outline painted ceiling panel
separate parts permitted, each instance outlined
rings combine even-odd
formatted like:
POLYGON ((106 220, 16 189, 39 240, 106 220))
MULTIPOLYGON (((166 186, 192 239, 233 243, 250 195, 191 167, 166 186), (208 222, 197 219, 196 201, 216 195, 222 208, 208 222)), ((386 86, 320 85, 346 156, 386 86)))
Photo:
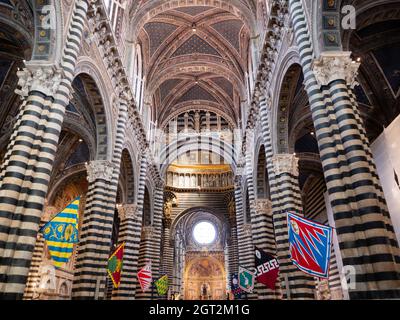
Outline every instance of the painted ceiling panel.
POLYGON ((177 11, 179 11, 187 14, 192 16, 196 16, 202 13, 210 10, 214 8, 213 7, 201 6, 192 6, 190 7, 183 7, 175 9, 177 11))
POLYGON ((166 81, 160 86, 160 91, 161 101, 163 101, 170 93, 181 81, 182 80, 176 79, 170 79, 166 81))
POLYGON ((186 92, 177 102, 178 103, 187 102, 185 101, 203 100, 215 102, 217 102, 213 95, 203 88, 198 85, 195 85, 186 92))
POLYGON ((221 56, 216 49, 215 49, 208 43, 197 35, 194 35, 191 37, 181 46, 173 53, 172 57, 176 57, 184 55, 193 54, 195 53, 212 55, 219 56, 221 56))
POLYGON ((150 57, 151 55, 152 57, 155 52, 165 40, 167 38, 177 29, 177 26, 171 24, 158 22, 148 22, 144 27, 150 39, 150 57))
POLYGON ((212 81, 216 84, 222 89, 223 89, 230 98, 233 99, 233 86, 231 82, 230 82, 226 79, 222 77, 216 77, 218 78, 213 78, 212 81))
POLYGON ((243 26, 243 22, 239 20, 235 19, 236 20, 230 20, 219 22, 211 26, 220 34, 239 52, 240 50, 240 31, 243 26))

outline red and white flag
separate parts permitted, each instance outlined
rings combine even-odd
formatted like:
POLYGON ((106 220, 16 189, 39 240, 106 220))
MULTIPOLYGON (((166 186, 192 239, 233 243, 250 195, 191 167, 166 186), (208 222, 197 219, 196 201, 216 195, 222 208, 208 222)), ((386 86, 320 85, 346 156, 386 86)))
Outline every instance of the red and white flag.
POLYGON ((144 266, 138 273, 137 276, 143 292, 144 292, 150 288, 152 283, 152 279, 151 262, 150 262, 144 266))

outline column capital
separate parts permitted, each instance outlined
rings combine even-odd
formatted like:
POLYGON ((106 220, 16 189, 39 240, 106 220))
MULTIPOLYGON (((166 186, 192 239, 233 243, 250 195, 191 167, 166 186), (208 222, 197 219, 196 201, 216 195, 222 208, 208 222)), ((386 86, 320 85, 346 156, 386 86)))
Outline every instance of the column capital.
POLYGON ((127 219, 128 218, 133 218, 134 220, 138 219, 137 212, 137 205, 135 204, 120 204, 122 205, 117 205, 118 214, 121 222, 127 219))
POLYGON ((153 239, 156 232, 155 228, 152 226, 145 226, 147 227, 143 227, 142 232, 142 238, 145 239, 149 239, 147 240, 153 239))
POLYGON ((45 207, 43 213, 41 217, 41 221, 46 222, 50 221, 50 220, 58 211, 57 207, 45 205, 45 207))
POLYGON ((252 227, 250 223, 247 223, 243 225, 243 229, 245 237, 246 236, 252 236, 252 227))
POLYGON ((333 52, 323 52, 320 57, 313 62, 313 70, 315 75, 318 82, 321 86, 327 86, 333 81, 340 79, 344 80, 353 87, 357 84, 356 79, 360 65, 360 63, 352 60, 351 56, 351 52, 331 51, 333 52))
POLYGON ((235 176, 234 181, 234 185, 235 189, 241 188, 242 187, 243 177, 242 173, 243 173, 242 171, 239 175, 239 173, 235 176))
POLYGON ((299 172, 298 171, 298 163, 299 159, 293 154, 277 154, 272 157, 272 161, 274 168, 275 174, 279 174, 288 173, 292 174, 294 176, 298 176, 299 172))
POLYGON ((267 199, 256 199, 255 202, 255 207, 257 212, 268 213, 270 213, 272 210, 272 204, 271 200, 267 199))
POLYGON ((21 70, 17 71, 18 81, 18 89, 15 90, 15 93, 19 95, 23 98, 28 96, 30 91, 37 91, 41 92, 47 96, 51 96, 54 97, 57 92, 62 79, 62 68, 57 67, 53 64, 31 64, 30 65, 28 61, 25 68, 21 70))
POLYGON ((111 180, 114 169, 118 169, 118 167, 113 163, 109 161, 105 160, 99 160, 97 161, 92 161, 86 164, 87 176, 87 180, 91 183, 95 181, 97 179, 101 179, 110 181, 111 180))

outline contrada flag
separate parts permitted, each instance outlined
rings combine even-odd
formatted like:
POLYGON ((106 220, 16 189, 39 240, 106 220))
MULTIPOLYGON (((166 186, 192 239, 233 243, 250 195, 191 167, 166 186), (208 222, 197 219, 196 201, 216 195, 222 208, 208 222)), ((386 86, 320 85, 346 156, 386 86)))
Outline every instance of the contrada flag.
POLYGON ((241 288, 239 286, 239 278, 238 273, 233 273, 231 277, 231 291, 235 298, 236 299, 241 299, 242 294, 243 292, 241 288))
POLYGON ((150 288, 151 286, 152 281, 152 277, 151 262, 150 262, 144 266, 138 273, 137 276, 141 287, 143 292, 144 292, 150 288))
POLYGON ((292 262, 301 270, 306 273, 321 278, 328 278, 332 238, 332 228, 309 220, 301 217, 293 213, 288 213, 287 217, 289 234, 290 252, 292 262))
POLYGON ((256 281, 265 285, 274 291, 275 287, 279 272, 279 265, 278 261, 275 257, 256 247, 255 248, 255 253, 256 275, 256 281))
POLYGON ((78 229, 79 213, 80 197, 78 197, 73 201, 63 210, 41 228, 39 232, 43 233, 43 236, 46 242, 53 264, 58 268, 68 262, 73 253, 74 246, 78 241, 78 229))
POLYGON ((163 296, 167 294, 168 293, 168 289, 169 285, 168 276, 166 275, 164 275, 154 283, 156 287, 157 291, 159 295, 159 296, 163 296))
POLYGON ((125 243, 122 243, 115 251, 111 256, 108 261, 107 271, 112 281, 115 288, 118 288, 120 283, 122 271, 123 261, 124 249, 125 243))

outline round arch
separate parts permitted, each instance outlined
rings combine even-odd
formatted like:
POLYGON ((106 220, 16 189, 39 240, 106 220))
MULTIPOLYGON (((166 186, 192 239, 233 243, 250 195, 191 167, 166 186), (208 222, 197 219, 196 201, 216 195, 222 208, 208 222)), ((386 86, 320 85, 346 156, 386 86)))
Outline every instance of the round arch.
POLYGON ((162 150, 158 158, 161 168, 160 172, 162 177, 164 177, 170 164, 177 159, 182 155, 188 151, 198 150, 205 151, 210 151, 223 157, 225 162, 231 165, 232 171, 235 172, 237 165, 236 158, 237 160, 236 151, 232 145, 228 144, 221 140, 211 137, 202 137, 198 136, 193 138, 186 138, 173 142, 162 150))
POLYGON ((113 138, 112 133, 113 131, 111 125, 113 123, 112 118, 112 107, 110 97, 105 93, 110 91, 104 82, 100 71, 90 59, 86 57, 82 58, 79 58, 75 72, 75 79, 81 78, 85 86, 85 91, 95 114, 97 137, 97 149, 96 160, 108 160, 112 158, 112 148, 108 147, 112 145, 113 138))
POLYGON ((290 80, 290 72, 297 72, 302 73, 298 52, 296 48, 291 48, 283 58, 280 64, 280 68, 277 73, 277 78, 275 82, 276 84, 274 90, 279 94, 272 95, 274 98, 272 108, 273 112, 272 119, 272 132, 274 132, 274 152, 279 153, 288 153, 289 151, 288 145, 289 131, 289 126, 290 96, 291 92, 284 92, 284 86, 286 81, 290 80))

